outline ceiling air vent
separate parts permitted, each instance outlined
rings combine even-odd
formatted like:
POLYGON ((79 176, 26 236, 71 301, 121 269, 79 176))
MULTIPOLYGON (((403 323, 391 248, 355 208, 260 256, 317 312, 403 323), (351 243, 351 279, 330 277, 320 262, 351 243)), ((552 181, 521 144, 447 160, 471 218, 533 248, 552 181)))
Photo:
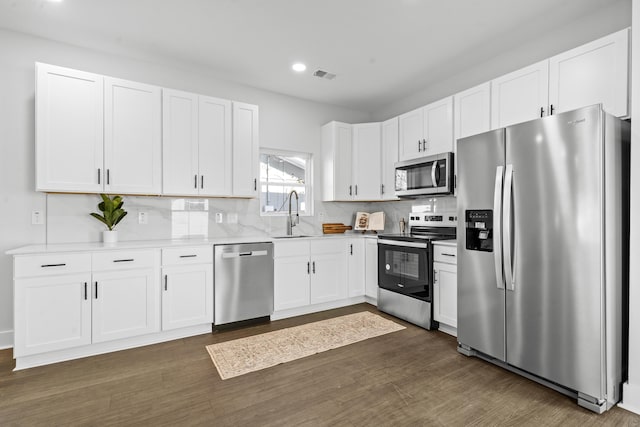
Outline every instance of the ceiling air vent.
POLYGON ((325 71, 326 70, 316 69, 318 70, 314 71, 313 76, 320 78, 323 78, 329 80, 333 80, 336 76, 336 74, 325 71))

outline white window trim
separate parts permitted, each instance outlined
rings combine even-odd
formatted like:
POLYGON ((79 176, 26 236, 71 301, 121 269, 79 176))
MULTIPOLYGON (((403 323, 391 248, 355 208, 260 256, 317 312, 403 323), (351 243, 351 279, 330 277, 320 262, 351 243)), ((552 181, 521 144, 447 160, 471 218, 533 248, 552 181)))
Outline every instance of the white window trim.
MULTIPOLYGON (((305 169, 305 180, 306 200, 307 208, 305 212, 301 212, 299 216, 306 217, 310 217, 314 215, 314 196, 313 198, 314 157, 312 153, 266 148, 260 148, 259 152, 259 156, 263 154, 271 155, 290 156, 298 156, 305 157, 309 160, 307 166, 305 169)), ((269 217, 284 217, 288 216, 288 212, 263 212, 261 203, 262 193, 262 184, 264 183, 259 177, 259 206, 260 216, 269 217)), ((295 209, 293 204, 291 209, 295 209)))

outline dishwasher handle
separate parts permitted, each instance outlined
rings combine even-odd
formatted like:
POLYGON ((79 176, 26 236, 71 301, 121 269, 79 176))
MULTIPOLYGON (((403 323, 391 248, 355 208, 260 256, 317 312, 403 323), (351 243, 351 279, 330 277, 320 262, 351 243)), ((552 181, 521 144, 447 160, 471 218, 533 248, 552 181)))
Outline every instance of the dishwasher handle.
POLYGON ((241 252, 223 252, 222 254, 222 258, 229 258, 248 257, 265 256, 269 253, 268 252, 267 250, 253 250, 255 251, 241 252))

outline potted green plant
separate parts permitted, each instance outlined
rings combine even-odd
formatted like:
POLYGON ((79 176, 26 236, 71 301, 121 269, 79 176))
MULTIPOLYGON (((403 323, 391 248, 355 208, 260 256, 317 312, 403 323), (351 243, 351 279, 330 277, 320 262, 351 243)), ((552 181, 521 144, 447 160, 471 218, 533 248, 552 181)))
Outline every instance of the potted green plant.
POLYGON ((111 198, 105 194, 100 194, 102 201, 98 204, 98 208, 103 214, 93 213, 89 214, 107 226, 108 230, 103 231, 103 243, 113 243, 117 242, 117 231, 113 230, 116 225, 128 214, 122 207, 124 203, 121 196, 116 195, 111 198))

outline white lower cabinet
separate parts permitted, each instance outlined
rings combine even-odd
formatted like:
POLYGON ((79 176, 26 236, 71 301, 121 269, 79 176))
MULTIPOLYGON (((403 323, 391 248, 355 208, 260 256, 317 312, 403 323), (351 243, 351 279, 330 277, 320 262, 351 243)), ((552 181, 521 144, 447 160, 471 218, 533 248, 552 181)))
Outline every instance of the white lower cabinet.
POLYGON ((440 329, 455 336, 457 325, 457 268, 456 259, 457 251, 455 246, 434 243, 434 254, 433 273, 434 281, 433 285, 434 291, 433 297, 434 303, 434 320, 440 323, 440 329))
POLYGON ((14 357, 18 357, 91 344, 91 300, 89 294, 89 285, 91 281, 91 275, 88 271, 84 273, 25 278, 16 278, 14 293, 15 306, 14 311, 14 357))
POLYGON ((274 310, 278 311, 325 303, 347 298, 348 294, 347 281, 347 259, 345 255, 345 240, 340 238, 324 238, 326 239, 296 240, 279 240, 274 243, 274 310))
POLYGON ((377 238, 367 238, 365 241, 365 296, 376 301, 377 301, 378 281, 378 253, 377 238))
POLYGON ((170 330, 207 323, 213 323, 213 251, 212 246, 174 249, 164 249, 162 253, 162 331, 170 330))
POLYGON ((356 297, 365 295, 365 239, 361 238, 353 238, 347 240, 347 247, 348 287, 348 297, 356 297))

